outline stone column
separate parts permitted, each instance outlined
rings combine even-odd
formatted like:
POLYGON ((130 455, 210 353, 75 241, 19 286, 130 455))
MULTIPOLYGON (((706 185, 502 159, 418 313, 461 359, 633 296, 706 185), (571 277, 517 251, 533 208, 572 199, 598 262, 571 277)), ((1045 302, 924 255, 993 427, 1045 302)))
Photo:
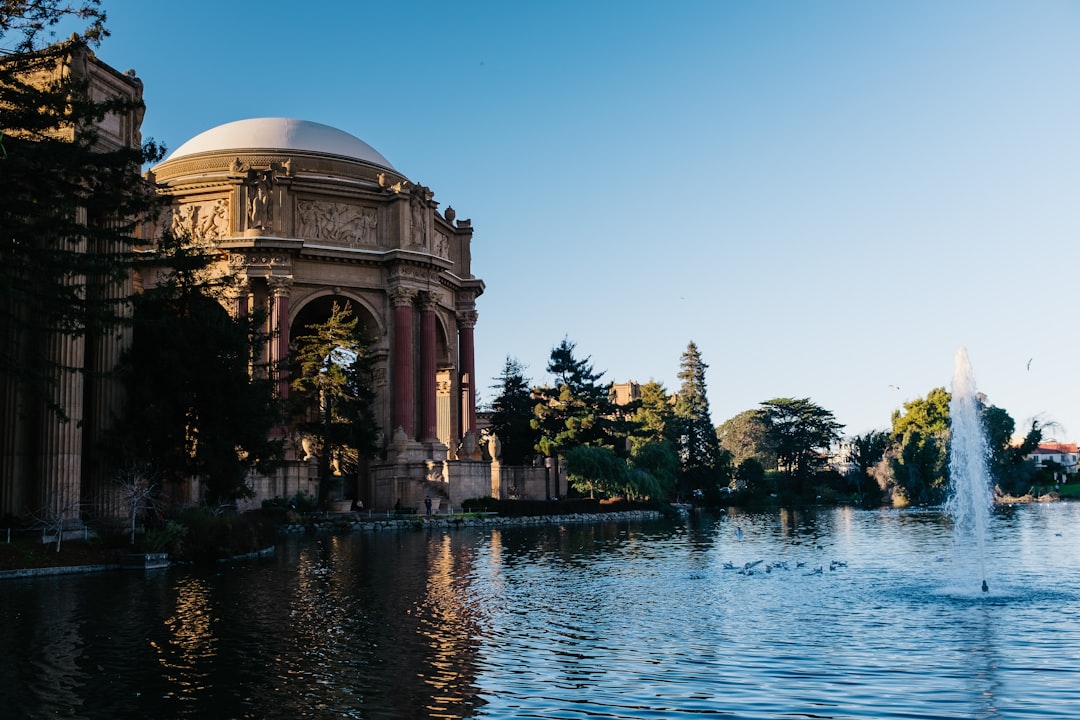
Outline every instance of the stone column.
POLYGON ((413 336, 413 302, 416 290, 400 287, 390 289, 390 298, 394 308, 394 336, 392 366, 393 378, 392 382, 394 412, 393 417, 394 433, 400 427, 408 440, 415 439, 414 413, 414 359, 413 336))
POLYGON ((287 399, 289 392, 289 377, 288 358, 290 338, 289 313, 292 277, 269 277, 268 282, 271 292, 271 350, 270 355, 276 379, 276 386, 279 399, 287 399))
POLYGON ((249 312, 251 287, 250 289, 250 282, 246 279, 237 279, 233 288, 234 312, 233 312, 235 318, 246 318, 249 312))
POLYGON ((38 471, 39 483, 34 497, 28 498, 32 504, 31 511, 53 519, 63 517, 66 524, 79 520, 80 516, 84 388, 82 370, 85 354, 85 338, 68 334, 57 328, 49 331, 45 341, 46 356, 54 384, 50 400, 65 413, 66 419, 50 408, 43 409, 40 426, 40 444, 38 448, 38 471))
POLYGON ((459 339, 459 372, 461 377, 462 405, 462 436, 469 432, 477 433, 476 409, 476 389, 474 347, 474 329, 477 319, 477 314, 475 310, 458 310, 457 315, 459 339))
POLYGON ((421 330, 420 337, 420 396, 421 414, 420 439, 426 442, 433 442, 437 440, 436 383, 436 321, 435 310, 437 302, 433 294, 424 291, 419 296, 421 330))

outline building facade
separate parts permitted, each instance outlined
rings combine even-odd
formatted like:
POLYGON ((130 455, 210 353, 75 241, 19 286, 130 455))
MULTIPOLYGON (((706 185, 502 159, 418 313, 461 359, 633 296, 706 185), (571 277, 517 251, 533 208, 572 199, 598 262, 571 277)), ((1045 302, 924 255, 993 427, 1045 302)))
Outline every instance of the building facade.
MULTIPOLYGON (((369 507, 417 506, 431 495, 440 506, 491 493, 489 465, 482 462, 477 440, 474 334, 477 319, 476 300, 485 287, 471 270, 472 225, 448 207, 441 211, 430 189, 407 179, 384 157, 361 139, 326 125, 289 118, 258 118, 229 123, 209 130, 183 144, 151 171, 151 178, 172 205, 165 218, 172 231, 221 250, 218 272, 234 279, 230 311, 240 316, 259 308, 269 320, 268 361, 286 367, 291 340, 308 325, 326 320, 334 303, 349 303, 375 350, 376 415, 381 429, 378 456, 368 459, 360 478, 344 492, 369 507)), ((286 465, 274 478, 252 477, 257 498, 315 491, 317 464, 304 449, 304 439, 286 428, 286 465)), ((281 371, 276 384, 281 398, 289 392, 287 372, 281 371)))
MULTIPOLYGON (((50 522, 77 523, 83 514, 106 515, 120 513, 121 499, 114 482, 94 460, 91 451, 107 431, 122 406, 123 395, 118 381, 111 374, 130 342, 130 329, 118 328, 95 332, 89 327, 73 331, 45 318, 31 300, 0 307, 0 339, 4 350, 23 364, 39 364, 47 391, 46 397, 31 391, 18 375, 0 373, 0 517, 35 517, 50 522)), ((142 83, 131 70, 122 73, 102 62, 82 43, 69 41, 53 67, 43 70, 30 80, 44 85, 63 81, 82 88, 95 102, 118 97, 131 102, 134 110, 124 114, 108 113, 94 125, 94 149, 104 152, 140 147, 142 83)), ((119 283, 106 277, 82 276, 65 279, 87 295, 115 300, 123 313, 123 300, 132 293, 131 277, 119 283)), ((61 239, 45 238, 43 244, 52 242, 75 254, 96 252, 85 240, 64 243, 61 239)), ((92 217, 84 207, 75 207, 74 220, 85 227, 110 222, 110 218, 92 217)), ((62 141, 72 142, 76 129, 69 125, 52 134, 62 141)))

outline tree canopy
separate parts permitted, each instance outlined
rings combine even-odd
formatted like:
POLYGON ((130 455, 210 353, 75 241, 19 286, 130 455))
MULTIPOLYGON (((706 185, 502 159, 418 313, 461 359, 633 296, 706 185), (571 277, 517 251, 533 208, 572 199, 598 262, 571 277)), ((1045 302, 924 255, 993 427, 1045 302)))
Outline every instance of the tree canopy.
POLYGON ((281 458, 281 440, 270 440, 271 431, 281 417, 267 368, 254 364, 255 349, 267 339, 259 329, 261 316, 231 318, 215 297, 216 283, 202 272, 210 260, 203 251, 166 237, 156 258, 174 269, 155 286, 135 298, 133 343, 120 368, 127 388, 127 408, 110 441, 120 455, 113 460, 116 465, 139 464, 166 481, 197 476, 203 478, 206 501, 213 504, 251 495, 246 476, 251 469, 266 473, 274 469, 281 458))
POLYGON ((617 417, 620 413, 611 400, 611 384, 599 382, 605 373, 594 370, 589 357, 579 359, 574 356, 575 344, 565 339, 552 350, 546 371, 555 378, 552 385, 533 388, 534 410, 533 426, 539 433, 536 450, 546 456, 556 456, 568 449, 582 445, 614 447, 615 443, 617 417))
MULTIPOLYGON (((0 55, 0 138, 3 149, 3 170, 0 174, 0 355, 0 377, 7 375, 27 390, 46 398, 58 371, 70 369, 69 362, 47 352, 43 338, 49 332, 77 335, 106 332, 129 316, 128 293, 121 284, 131 275, 138 225, 159 202, 153 187, 141 180, 141 165, 161 158, 161 151, 152 141, 135 148, 109 146, 102 142, 97 128, 110 115, 142 117, 141 90, 128 97, 96 97, 90 90, 90 47, 106 36, 105 14, 96 0, 69 3, 58 0, 4 0, 0 5, 0 41, 14 51, 0 55), (69 30, 75 28, 70 39, 57 43, 53 34, 59 26, 69 30)), ((65 409, 53 402, 53 409, 63 414, 65 409)))
POLYGON ((762 403, 763 415, 771 445, 775 448, 780 466, 794 483, 793 490, 798 494, 802 493, 804 482, 823 465, 825 458, 834 444, 838 442, 843 425, 836 421, 832 412, 824 409, 807 398, 776 398, 762 403))
POLYGON ((328 499, 332 479, 345 476, 356 477, 361 463, 375 451, 377 428, 374 412, 375 391, 372 382, 373 360, 371 346, 363 334, 349 303, 342 305, 335 301, 327 320, 307 326, 306 333, 295 338, 294 371, 291 382, 290 406, 296 427, 316 440, 314 450, 319 460, 320 480, 320 504, 328 499))
POLYGON ((678 443, 683 475, 688 488, 712 487, 720 481, 719 474, 722 464, 721 451, 715 428, 712 423, 708 400, 705 373, 707 367, 695 343, 691 340, 680 359, 680 368, 678 376, 682 384, 675 396, 674 414, 676 421, 678 443))
POLYGON ((756 459, 765 469, 775 469, 777 464, 776 451, 772 446, 763 409, 756 408, 744 411, 726 421, 718 427, 716 432, 721 448, 731 454, 733 464, 738 466, 748 459, 756 459))
POLYGON ((490 424, 491 432, 500 440, 503 463, 514 465, 524 465, 535 453, 538 440, 538 431, 533 426, 533 400, 529 380, 524 374, 524 368, 519 361, 508 356, 496 384, 491 388, 497 393, 491 404, 492 414, 490 424))

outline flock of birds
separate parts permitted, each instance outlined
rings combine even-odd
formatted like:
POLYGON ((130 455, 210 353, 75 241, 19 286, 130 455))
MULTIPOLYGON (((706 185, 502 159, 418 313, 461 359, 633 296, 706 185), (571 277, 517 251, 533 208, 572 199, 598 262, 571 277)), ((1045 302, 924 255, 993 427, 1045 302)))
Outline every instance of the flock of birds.
MULTIPOLYGON (((787 561, 777 561, 766 564, 760 559, 755 561, 743 563, 741 566, 731 562, 725 562, 722 567, 726 570, 733 570, 743 575, 752 575, 756 572, 771 573, 775 570, 790 570, 791 568, 787 561)), ((805 569, 804 575, 812 575, 825 574, 825 565, 808 568, 806 561, 796 561, 795 569, 805 569)), ((841 568, 847 568, 847 562, 834 560, 828 564, 828 571, 833 572, 841 568)), ((736 527, 735 532, 736 539, 741 542, 745 536, 741 527, 736 527)), ((818 545, 816 549, 822 549, 818 545)))

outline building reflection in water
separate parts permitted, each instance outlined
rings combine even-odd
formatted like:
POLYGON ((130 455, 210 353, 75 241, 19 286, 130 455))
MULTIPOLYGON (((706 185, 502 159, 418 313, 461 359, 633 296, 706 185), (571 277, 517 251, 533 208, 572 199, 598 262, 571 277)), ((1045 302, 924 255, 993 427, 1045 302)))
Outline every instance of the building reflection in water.
POLYGON ((167 634, 162 641, 151 641, 162 669, 162 678, 166 683, 165 696, 181 699, 198 696, 211 685, 211 678, 217 645, 214 629, 216 621, 210 598, 210 591, 206 581, 200 577, 184 576, 178 580, 173 590, 176 598, 174 612, 163 621, 167 634))
POLYGON ((456 548, 449 534, 429 539, 427 577, 424 595, 413 611, 418 624, 418 631, 428 644, 428 654, 420 678, 432 691, 431 702, 426 709, 432 717, 462 717, 457 713, 463 708, 475 707, 479 691, 476 685, 476 654, 484 628, 483 618, 485 610, 483 598, 474 593, 472 578, 476 560, 474 547, 461 544, 456 548))

